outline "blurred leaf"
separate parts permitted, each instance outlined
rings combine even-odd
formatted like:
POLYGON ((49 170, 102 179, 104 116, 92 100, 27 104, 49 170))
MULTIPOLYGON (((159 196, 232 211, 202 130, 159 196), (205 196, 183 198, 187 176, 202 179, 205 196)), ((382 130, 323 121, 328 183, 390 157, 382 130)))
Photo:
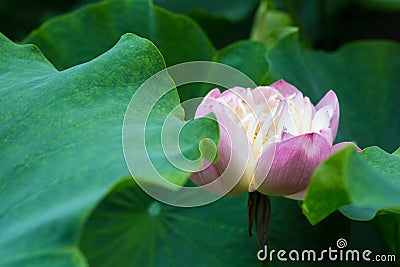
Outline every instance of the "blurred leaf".
POLYGON ((251 30, 252 23, 253 17, 253 12, 247 17, 243 20, 237 22, 233 22, 223 17, 213 15, 201 10, 196 10, 188 14, 201 28, 205 32, 212 42, 217 49, 220 49, 234 42, 241 40, 245 40, 249 38, 249 34, 251 30))
POLYGON ((270 46, 285 36, 289 34, 297 31, 297 27, 292 27, 292 21, 290 17, 287 13, 275 10, 270 7, 270 3, 264 0, 260 5, 256 14, 251 34, 251 38, 252 40, 264 42, 268 46, 270 46))
POLYGON ((191 20, 184 16, 176 15, 157 7, 153 7, 148 1, 140 0, 115 0, 92 4, 62 16, 49 20, 38 29, 32 32, 23 42, 36 44, 58 69, 64 69, 90 60, 112 47, 121 35, 125 33, 134 33, 152 41, 161 52, 168 66, 187 61, 198 60, 211 60, 215 52, 213 47, 201 29, 191 20))
MULTIPOLYGON (((127 180, 106 197, 90 217, 85 227, 80 243, 81 250, 88 256, 89 263, 94 266, 237 266, 248 266, 259 265, 256 255, 258 248, 255 238, 249 238, 247 230, 246 195, 222 199, 209 205, 195 208, 179 208, 166 205, 156 201, 147 195, 130 180, 127 180)), ((304 218, 295 201, 279 198, 272 198, 272 222, 269 241, 270 249, 318 248, 325 248, 334 244, 339 237, 346 237, 348 233, 348 224, 342 216, 333 216, 328 220, 315 227, 311 227, 304 218)), ((297 266, 319 266, 320 262, 315 263, 309 262, 299 262, 297 266)), ((285 266, 285 262, 280 262, 275 259, 271 266, 285 266)))
POLYGON ((270 82, 280 79, 284 79, 297 87, 316 104, 329 89, 335 90, 339 100, 341 115, 340 124, 337 141, 346 141, 356 140, 360 147, 377 145, 388 151, 392 151, 399 147, 400 125, 400 120, 393 119, 393 114, 400 114, 400 107, 394 99, 400 99, 400 92, 397 88, 400 83, 400 45, 394 42, 384 41, 357 42, 346 45, 336 52, 313 51, 300 47, 297 34, 291 34, 283 39, 268 51, 267 58, 270 70, 268 80, 270 82))
POLYGON ((0 3, 0 32, 7 36, 12 40, 22 40, 29 32, 37 27, 49 18, 56 15, 59 15, 70 10, 79 0, 59 0, 55 1, 51 0, 38 0, 34 1, 26 0, 2 0, 0 3))
POLYGON ((220 0, 216 1, 212 0, 191 0, 187 1, 175 0, 157 0, 153 3, 174 12, 185 14, 197 22, 198 24, 207 35, 215 46, 219 49, 236 41, 248 38, 251 27, 252 20, 256 6, 260 0, 220 0))
MULTIPOLYGON (((136 89, 149 77, 165 67, 162 56, 153 44, 147 40, 128 33, 123 36, 116 46, 99 57, 89 62, 60 72, 53 67, 34 45, 16 45, 0 34, 0 52, 2 60, 0 64, 0 100, 1 104, 0 153, 1 163, 0 225, 2 236, 0 243, 0 266, 86 266, 86 261, 76 245, 80 226, 93 208, 117 181, 129 175, 123 155, 121 144, 122 124, 126 107, 136 89)), ((172 90, 154 107, 147 131, 159 126, 154 118, 169 114, 171 108, 180 105, 176 90, 172 90)), ((191 155, 198 150, 197 136, 203 137, 204 124, 199 120, 192 123, 198 125, 184 132, 191 138, 182 138, 181 146, 191 155)), ((167 166, 161 161, 157 161, 157 167, 165 167, 167 173, 180 182, 186 181, 188 174, 167 166)), ((164 152, 150 147, 154 158, 164 152)), ((183 115, 182 111, 173 116, 183 124, 183 115)), ((215 131, 215 127, 208 125, 206 132, 215 131)), ((164 80, 171 85, 171 79, 164 80)), ((144 129, 135 129, 140 132, 144 129)))
MULTIPOLYGON (((257 85, 263 84, 268 69, 268 65, 266 59, 263 55, 266 55, 267 48, 263 43, 247 40, 245 41, 240 41, 232 44, 217 52, 216 56, 214 57, 213 61, 231 66, 232 67, 246 75, 257 85)), ((217 85, 195 83, 183 86, 178 88, 181 99, 181 102, 192 98, 205 96, 211 89, 218 87, 223 91, 227 89, 217 85)), ((251 85, 238 83, 233 86, 249 87, 251 85)), ((236 80, 238 80, 237 77, 231 77, 232 84, 236 80)))
POLYGON ((370 7, 387 11, 392 12, 396 11, 400 11, 400 0, 357 0, 357 1, 360 5, 364 5, 370 7))
MULTIPOLYGON (((289 14, 293 21, 294 25, 300 28, 300 34, 301 38, 306 45, 322 46, 326 49, 332 47, 328 47, 330 43, 335 41, 335 36, 332 36, 332 28, 339 22, 336 17, 340 10, 353 0, 337 0, 333 1, 321 0, 304 0, 300 1, 292 0, 273 0, 273 1, 279 9, 289 14)), ((342 31, 346 31, 348 29, 342 29, 342 31)))
POLYGON ((399 0, 343 0, 304 0, 300 1, 294 0, 273 0, 279 10, 289 13, 294 22, 300 29, 301 40, 306 44, 315 48, 327 50, 335 50, 342 45, 354 40, 365 39, 388 39, 400 41, 400 35, 396 25, 400 24, 400 19, 398 6, 399 0))
POLYGON ((243 41, 240 41, 232 44, 219 51, 215 60, 220 63, 226 64, 235 68, 241 71, 252 79, 257 85, 261 85, 265 79, 268 71, 268 65, 267 61, 265 57, 267 51, 267 47, 260 42, 247 40, 243 41))
POLYGON ((319 166, 315 171, 303 203, 303 209, 304 213, 312 224, 316 224, 332 212, 345 205, 351 204, 351 208, 346 208, 343 213, 350 218, 358 220, 371 220, 380 209, 386 209, 389 213, 392 208, 400 211, 400 157, 389 154, 376 147, 367 148, 359 154, 350 146, 333 155, 319 166))
POLYGON ((400 214, 385 214, 375 218, 374 223, 376 228, 381 235, 381 240, 396 257, 396 261, 398 262, 400 257, 400 214))
POLYGON ((217 1, 211 0, 192 0, 188 1, 172 0, 154 0, 154 4, 158 5, 171 11, 178 13, 189 14, 193 12, 201 11, 203 13, 211 15, 215 17, 221 17, 233 22, 237 22, 242 20, 246 18, 251 12, 256 5, 260 0, 221 0, 217 1))

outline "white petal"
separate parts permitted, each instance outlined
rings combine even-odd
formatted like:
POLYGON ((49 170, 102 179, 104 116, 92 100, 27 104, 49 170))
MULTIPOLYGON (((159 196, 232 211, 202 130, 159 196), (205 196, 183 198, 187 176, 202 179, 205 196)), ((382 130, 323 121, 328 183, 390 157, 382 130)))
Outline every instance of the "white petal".
POLYGON ((292 117, 290 112, 289 111, 288 103, 286 101, 282 101, 284 104, 283 109, 281 113, 281 115, 279 119, 277 133, 278 134, 280 135, 283 130, 285 130, 294 135, 299 135, 299 132, 292 117))
POLYGON ((331 118, 333 114, 333 109, 332 105, 327 105, 318 110, 315 115, 312 122, 312 131, 315 132, 319 132, 320 130, 329 128, 331 118))

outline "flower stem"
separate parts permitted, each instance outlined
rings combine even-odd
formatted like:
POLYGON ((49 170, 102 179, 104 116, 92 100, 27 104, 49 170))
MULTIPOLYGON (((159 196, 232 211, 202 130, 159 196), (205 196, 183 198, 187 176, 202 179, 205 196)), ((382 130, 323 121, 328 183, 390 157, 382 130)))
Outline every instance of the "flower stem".
POLYGON ((266 244, 270 223, 271 212, 271 208, 269 196, 260 193, 256 191, 252 192, 249 192, 248 203, 248 231, 250 236, 252 236, 252 230, 254 220, 256 223, 256 228, 257 238, 260 249, 264 248, 265 243, 266 244))

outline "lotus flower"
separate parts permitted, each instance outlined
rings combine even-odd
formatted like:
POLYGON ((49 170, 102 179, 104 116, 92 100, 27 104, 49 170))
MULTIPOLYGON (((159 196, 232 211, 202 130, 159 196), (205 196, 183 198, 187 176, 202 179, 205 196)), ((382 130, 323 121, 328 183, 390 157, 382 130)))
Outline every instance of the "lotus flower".
POLYGON ((338 129, 339 115, 339 105, 337 97, 333 91, 329 91, 319 102, 315 107, 297 88, 286 82, 281 80, 271 85, 249 89, 235 87, 222 93, 217 89, 211 90, 198 107, 195 114, 196 118, 206 116, 210 113, 214 113, 219 124, 220 134, 220 142, 218 148, 218 159, 213 163, 204 160, 202 170, 192 174, 190 179, 199 186, 211 183, 213 191, 222 194, 236 195, 241 193, 257 191, 265 195, 284 196, 295 199, 303 199, 312 174, 318 165, 338 149, 351 143, 347 142, 332 145, 338 129))

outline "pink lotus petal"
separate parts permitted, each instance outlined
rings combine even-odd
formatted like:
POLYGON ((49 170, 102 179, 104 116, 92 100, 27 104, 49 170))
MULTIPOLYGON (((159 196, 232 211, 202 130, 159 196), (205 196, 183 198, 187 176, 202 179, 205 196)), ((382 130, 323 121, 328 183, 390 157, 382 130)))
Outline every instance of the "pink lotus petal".
POLYGON ((203 167, 207 167, 200 171, 191 174, 190 178, 196 185, 201 186, 206 190, 215 194, 222 196, 226 195, 228 192, 228 195, 234 195, 242 193, 246 191, 246 188, 239 190, 240 188, 238 184, 231 190, 228 189, 232 187, 229 180, 226 184, 227 179, 222 175, 220 173, 216 165, 212 165, 207 161, 203 160, 203 167))
POLYGON ((219 88, 216 88, 212 90, 203 98, 203 101, 205 101, 210 98, 213 99, 215 99, 221 96, 221 93, 219 88))
POLYGON ((195 114, 195 118, 203 117, 212 112, 212 104, 210 103, 215 103, 216 99, 221 96, 220 90, 217 88, 216 88, 212 90, 202 99, 202 101, 199 106, 198 106, 195 114))
MULTIPOLYGON (((332 147, 332 154, 345 147, 351 145, 355 147, 358 153, 359 152, 363 151, 354 143, 352 142, 343 142, 337 144, 332 147)), ((297 193, 290 195, 288 195, 284 196, 284 197, 295 200, 304 200, 305 195, 307 191, 307 188, 297 193)))
MULTIPOLYGON (((244 132, 238 130, 236 125, 232 124, 226 125, 220 125, 220 141, 218 147, 218 159, 214 164, 209 166, 202 171, 194 173, 191 175, 190 179, 198 185, 210 184, 206 189, 218 195, 235 195, 247 192, 250 181, 251 174, 255 167, 254 154, 250 145, 244 132)), ((222 117, 218 113, 217 116, 222 117)), ((203 167, 207 162, 203 163, 203 167)))
POLYGON ((272 84, 271 87, 275 88, 277 90, 286 97, 287 96, 294 94, 298 94, 302 95, 302 94, 297 88, 281 79, 281 80, 278 81, 272 84))
POLYGON ((281 141, 289 140, 287 139, 289 139, 294 137, 296 137, 288 132, 284 131, 282 132, 281 141))
POLYGON ((325 106, 330 105, 333 107, 333 113, 330 122, 330 127, 328 127, 332 129, 332 139, 334 140, 336 137, 337 132, 338 128, 340 112, 338 99, 334 91, 330 90, 319 102, 316 106, 317 111, 325 106))
POLYGON ((361 152, 362 150, 353 142, 340 142, 342 143, 335 144, 332 148, 332 153, 335 153, 345 147, 350 145, 354 146, 357 152, 361 152))
MULTIPOLYGON (((214 89, 206 96, 198 107, 196 111, 195 117, 201 117, 213 112, 215 115, 219 125, 220 135, 220 141, 218 147, 218 159, 213 166, 195 174, 192 180, 197 184, 201 184, 200 181, 215 182, 207 189, 220 195, 228 193, 231 195, 242 193, 247 191, 250 180, 250 173, 255 167, 254 153, 245 133, 234 121, 238 120, 237 115, 227 103, 229 97, 236 101, 240 99, 236 92, 230 91, 225 92, 218 97, 219 90, 214 89), (212 98, 217 95, 217 99, 212 98)), ((237 88, 238 91, 244 92, 247 90, 242 88, 237 88)))
POLYGON ((328 128, 326 129, 321 130, 320 129, 319 134, 322 136, 327 140, 330 145, 332 145, 334 140, 333 139, 332 133, 332 129, 328 128))
POLYGON ((203 160, 202 166, 201 168, 202 170, 191 174, 190 178, 195 184, 200 186, 208 184, 212 182, 217 179, 220 175, 220 173, 217 167, 206 160, 203 160))
POLYGON ((247 90, 245 88, 239 87, 234 87, 230 89, 223 92, 222 91, 221 97, 227 97, 231 95, 235 95, 233 96, 240 98, 244 98, 246 96, 247 90))
POLYGON ((314 171, 318 164, 328 157, 331 153, 331 146, 323 136, 315 133, 307 133, 289 139, 285 141, 276 143, 270 146, 260 157, 257 164, 253 183, 257 185, 262 184, 256 190, 267 195, 291 195, 300 192, 306 188, 314 171), (269 170, 269 163, 273 161, 271 168, 269 170))
POLYGON ((235 141, 237 143, 244 143, 248 141, 243 132, 243 137, 239 138, 239 134, 232 134, 233 132, 237 133, 241 133, 243 131, 235 124, 230 115, 232 113, 234 117, 235 115, 225 103, 210 98, 205 101, 203 101, 197 109, 195 117, 199 117, 204 116, 212 112, 215 114, 217 120, 219 125, 220 137, 220 142, 218 148, 218 160, 216 163, 220 170, 225 170, 231 158, 232 143, 235 141), (231 140, 234 137, 239 140, 231 140))

